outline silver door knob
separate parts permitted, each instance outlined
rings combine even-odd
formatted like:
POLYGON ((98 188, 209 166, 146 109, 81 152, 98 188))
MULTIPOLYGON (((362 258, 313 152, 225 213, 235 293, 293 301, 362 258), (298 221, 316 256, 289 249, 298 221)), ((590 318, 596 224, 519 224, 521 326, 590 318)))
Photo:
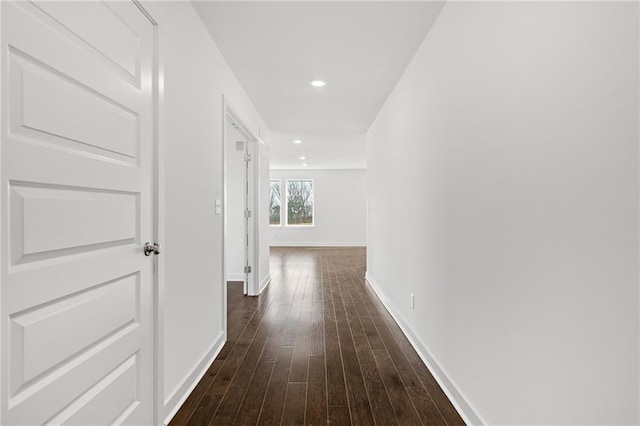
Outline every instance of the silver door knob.
POLYGON ((155 243, 146 242, 143 249, 144 251, 145 256, 149 256, 152 254, 158 255, 160 252, 161 247, 159 244, 155 243))

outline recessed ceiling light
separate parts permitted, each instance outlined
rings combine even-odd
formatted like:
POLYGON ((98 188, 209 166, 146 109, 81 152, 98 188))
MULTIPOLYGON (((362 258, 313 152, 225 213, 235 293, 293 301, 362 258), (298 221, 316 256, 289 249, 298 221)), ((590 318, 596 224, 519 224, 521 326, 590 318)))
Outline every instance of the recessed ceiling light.
POLYGON ((323 87, 328 83, 324 80, 320 79, 314 79, 309 81, 309 84, 314 87, 323 87))
POLYGON ((302 165, 303 167, 307 167, 309 165, 307 163, 303 163, 302 165))
POLYGON ((300 144, 303 142, 299 139, 296 139, 292 141, 294 142, 292 143, 296 144, 300 144))
POLYGON ((300 160, 306 160, 306 157, 304 156, 299 157, 300 160))

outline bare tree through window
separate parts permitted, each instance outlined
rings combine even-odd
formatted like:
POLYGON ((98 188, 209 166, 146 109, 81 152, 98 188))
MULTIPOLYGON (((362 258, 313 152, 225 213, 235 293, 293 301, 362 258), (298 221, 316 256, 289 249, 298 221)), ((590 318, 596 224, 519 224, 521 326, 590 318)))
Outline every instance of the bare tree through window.
POLYGON ((314 202, 313 181, 309 180, 287 180, 287 225, 313 225, 314 202))
POLYGON ((281 184, 279 180, 270 180, 270 211, 269 215, 270 225, 281 225, 281 184))

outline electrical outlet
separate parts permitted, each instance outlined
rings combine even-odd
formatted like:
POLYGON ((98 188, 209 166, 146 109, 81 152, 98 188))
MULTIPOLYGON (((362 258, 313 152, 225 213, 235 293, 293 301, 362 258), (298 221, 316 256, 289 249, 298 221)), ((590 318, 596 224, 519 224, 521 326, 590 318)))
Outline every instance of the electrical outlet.
POLYGON ((415 309, 415 297, 413 293, 411 293, 410 296, 410 305, 412 309, 415 309))

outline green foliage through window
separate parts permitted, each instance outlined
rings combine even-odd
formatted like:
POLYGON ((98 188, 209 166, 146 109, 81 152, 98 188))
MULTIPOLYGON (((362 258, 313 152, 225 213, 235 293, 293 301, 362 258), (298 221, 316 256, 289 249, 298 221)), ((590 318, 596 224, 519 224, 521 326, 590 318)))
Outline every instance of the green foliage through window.
POLYGON ((309 180, 286 180, 287 196, 287 225, 313 225, 314 202, 313 181, 309 180))

